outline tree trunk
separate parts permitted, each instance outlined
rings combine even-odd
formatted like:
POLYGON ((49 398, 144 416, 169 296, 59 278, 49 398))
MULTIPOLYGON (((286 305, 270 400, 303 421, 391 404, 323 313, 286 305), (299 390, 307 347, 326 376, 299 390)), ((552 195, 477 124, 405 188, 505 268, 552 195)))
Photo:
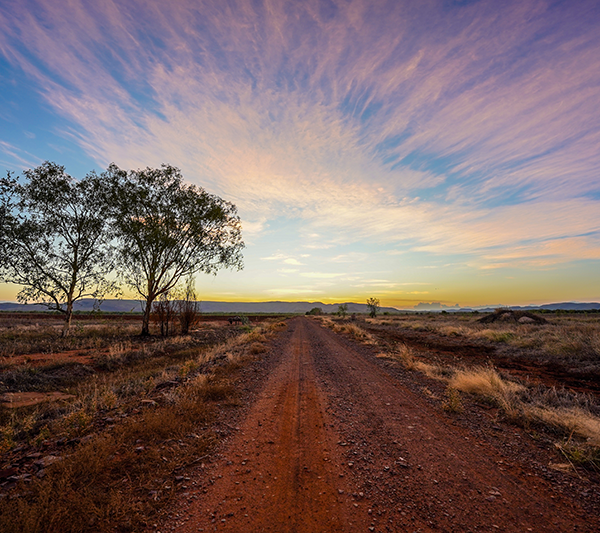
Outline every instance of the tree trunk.
POLYGON ((71 301, 67 301, 67 306, 65 316, 65 321, 62 334, 63 338, 68 336, 72 320, 73 306, 73 302, 71 301))
POLYGON ((150 334, 149 328, 150 318, 153 300, 154 300, 154 296, 148 296, 145 307, 143 317, 143 321, 141 335, 143 337, 149 336, 150 334))

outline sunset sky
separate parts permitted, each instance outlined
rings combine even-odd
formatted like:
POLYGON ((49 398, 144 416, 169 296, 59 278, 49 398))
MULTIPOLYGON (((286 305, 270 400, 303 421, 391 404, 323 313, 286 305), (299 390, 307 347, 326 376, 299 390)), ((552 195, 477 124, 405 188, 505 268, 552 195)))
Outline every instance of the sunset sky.
MULTIPOLYGON (((596 0, 537 1, 409 0, 101 0, 0 0, 0 170, 22 171, 49 159, 64 165, 75 178, 113 162, 125 170, 168 163, 180 167, 186 179, 236 204, 243 222, 245 270, 239 272, 221 271, 216 277, 200 275, 196 282, 203 300, 253 300, 363 301, 373 295, 385 305, 407 308, 422 302, 441 302, 446 305, 535 304, 561 301, 600 301, 600 2, 596 0)), ((0 285, 0 300, 15 300, 18 286, 0 285)))

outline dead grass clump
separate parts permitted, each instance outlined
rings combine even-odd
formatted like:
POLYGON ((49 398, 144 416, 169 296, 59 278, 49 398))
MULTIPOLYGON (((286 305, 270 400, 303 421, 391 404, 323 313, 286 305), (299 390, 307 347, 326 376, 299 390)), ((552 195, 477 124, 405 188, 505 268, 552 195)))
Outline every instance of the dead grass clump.
POLYGON ((415 370, 419 371, 423 373, 427 376, 433 379, 445 381, 449 378, 448 377, 452 372, 452 370, 442 367, 438 365, 434 365, 420 361, 416 361, 415 366, 415 370))
POLYGON ((261 328, 259 328, 252 331, 247 334, 247 341, 250 342, 266 342, 267 339, 261 328))
POLYGON ((336 325, 331 318, 325 317, 314 317, 314 319, 319 321, 320 322, 322 326, 327 327, 331 329, 334 329, 336 325))
POLYGON ((218 379, 213 375, 209 375, 206 380, 206 381, 202 387, 197 389, 191 396, 191 398, 198 398, 207 401, 221 401, 230 397, 234 392, 234 386, 226 379, 218 379))
POLYGON ((523 389, 523 387, 515 383, 503 380, 494 368, 486 367, 488 368, 479 367, 471 369, 456 371, 450 382, 452 387, 465 392, 486 395, 490 395, 512 393, 523 389))
POLYGON ((569 438, 566 443, 556 443, 555 446, 569 462, 573 466, 591 467, 600 472, 600 447, 595 447, 572 442, 572 438, 569 438))
POLYGON ((446 397, 442 403, 442 407, 445 411, 453 413, 461 413, 463 410, 463 406, 461 400, 459 391, 456 389, 449 386, 446 390, 446 397))
POLYGON ((348 323, 338 324, 334 322, 329 319, 326 319, 329 321, 324 324, 332 329, 337 333, 346 333, 352 337, 356 341, 372 345, 376 344, 374 337, 359 326, 353 323, 348 323))
POLYGON ((380 353, 377 357, 381 358, 385 357, 399 361, 407 370, 419 371, 434 379, 446 379, 447 371, 441 367, 418 360, 415 356, 412 348, 403 343, 398 343, 393 352, 385 353, 380 353))
POLYGON ((259 342, 254 342, 250 345, 249 349, 249 353, 254 354, 254 355, 266 352, 266 348, 265 345, 259 342))
POLYGON ((360 327, 355 324, 348 324, 342 327, 342 331, 346 332, 356 340, 363 342, 372 341, 372 336, 370 335, 360 327))
POLYGON ((287 323, 283 321, 278 321, 268 325, 268 328, 270 331, 277 332, 284 330, 287 328, 287 323))
POLYGON ((590 413, 578 408, 559 408, 537 405, 530 405, 526 407, 525 413, 528 419, 559 429, 569 434, 574 434, 586 440, 588 444, 594 447, 600 448, 600 419, 590 413))
POLYGON ((600 447, 600 419, 584 407, 569 404, 567 398, 561 401, 555 390, 553 402, 560 405, 550 405, 551 401, 547 395, 533 394, 522 385, 501 378, 493 368, 478 368, 469 370, 458 370, 449 381, 449 387, 469 393, 473 393, 492 399, 510 419, 531 423, 538 423, 555 429, 565 434, 575 435, 586 440, 587 445, 593 447, 600 447))
POLYGON ((193 358, 195 359, 190 359, 186 361, 181 365, 180 370, 180 375, 184 377, 187 376, 197 370, 200 366, 198 361, 197 358, 193 358))
POLYGON ((390 353, 390 357, 398 360, 409 370, 417 370, 417 362, 414 356, 413 350, 410 347, 403 343, 400 343, 395 346, 394 351, 390 353))
POLYGON ((517 394, 525 389, 522 385, 502 379, 495 369, 489 368, 478 367, 476 368, 456 371, 449 381, 449 387, 465 392, 477 394, 494 400, 501 409, 511 418, 516 418, 521 410, 520 402, 517 394))
POLYGON ((456 337, 460 336, 467 335, 469 330, 463 326, 448 325, 446 326, 442 326, 437 329, 437 332, 443 335, 448 336, 452 336, 456 337))

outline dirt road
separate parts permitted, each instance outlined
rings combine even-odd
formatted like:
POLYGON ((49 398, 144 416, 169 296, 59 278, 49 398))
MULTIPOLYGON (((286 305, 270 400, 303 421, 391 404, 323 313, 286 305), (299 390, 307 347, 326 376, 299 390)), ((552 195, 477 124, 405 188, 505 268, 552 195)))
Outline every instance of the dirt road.
POLYGON ((284 336, 279 361, 218 460, 196 475, 194 490, 189 490, 173 512, 177 519, 160 527, 181 532, 213 531, 246 532, 292 532, 475 531, 546 532, 599 531, 600 521, 567 499, 525 466, 507 463, 494 448, 481 442, 467 429, 453 423, 451 417, 436 409, 344 339, 307 318, 292 319, 284 336))

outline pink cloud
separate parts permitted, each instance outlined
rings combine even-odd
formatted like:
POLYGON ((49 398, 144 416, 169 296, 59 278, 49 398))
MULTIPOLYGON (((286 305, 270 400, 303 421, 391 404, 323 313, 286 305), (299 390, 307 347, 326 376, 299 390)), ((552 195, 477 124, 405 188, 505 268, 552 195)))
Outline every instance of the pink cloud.
MULTIPOLYGON (((257 235, 277 216, 299 217, 317 232, 336 232, 336 244, 375 239, 389 244, 410 239, 412 249, 443 254, 477 254, 483 262, 497 263, 492 247, 511 249, 519 257, 542 257, 549 261, 596 257, 597 241, 577 236, 600 229, 599 202, 581 197, 598 191, 600 128, 600 35, 591 2, 576 2, 565 12, 542 0, 500 3, 484 1, 452 11, 442 9, 443 2, 337 2, 337 15, 329 20, 318 10, 319 2, 268 2, 262 10, 247 2, 185 1, 168 4, 156 1, 90 3, 76 0, 64 5, 39 2, 7 2, 0 12, 0 51, 13 65, 26 71, 48 103, 72 124, 60 133, 74 139, 102 165, 112 161, 129 168, 171 162, 182 167, 187 177, 235 201, 257 235), (406 162, 393 170, 392 165, 411 154, 418 154, 430 165, 406 162), (518 197, 505 207, 503 198, 514 191, 518 197), (397 137, 385 154, 381 147, 397 137), (551 243, 563 238, 563 247, 551 243)), ((323 243, 307 242, 314 250, 323 243)))

